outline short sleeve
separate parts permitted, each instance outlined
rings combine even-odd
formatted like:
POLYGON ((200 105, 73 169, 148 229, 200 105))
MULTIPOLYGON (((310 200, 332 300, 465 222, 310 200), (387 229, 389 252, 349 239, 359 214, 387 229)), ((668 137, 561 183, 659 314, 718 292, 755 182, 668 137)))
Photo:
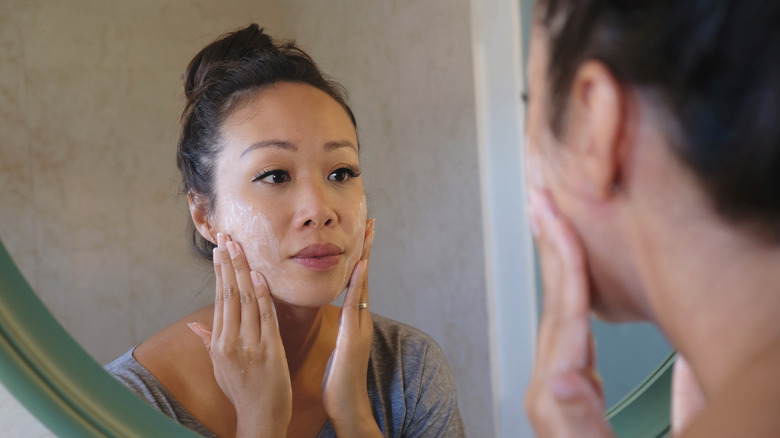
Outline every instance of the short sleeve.
POLYGON ((457 403, 455 382, 445 356, 439 346, 430 336, 415 328, 372 313, 374 324, 374 336, 368 372, 368 389, 374 415, 384 435, 391 438, 464 437, 465 433, 457 403))
POLYGON ((410 391, 410 395, 416 393, 417 399, 412 405, 411 400, 407 400, 407 406, 414 406, 408 425, 404 429, 404 437, 414 438, 421 437, 464 437, 465 433, 457 402, 455 382, 442 350, 432 339, 431 339, 422 357, 422 370, 420 374, 419 387, 417 391, 410 391))

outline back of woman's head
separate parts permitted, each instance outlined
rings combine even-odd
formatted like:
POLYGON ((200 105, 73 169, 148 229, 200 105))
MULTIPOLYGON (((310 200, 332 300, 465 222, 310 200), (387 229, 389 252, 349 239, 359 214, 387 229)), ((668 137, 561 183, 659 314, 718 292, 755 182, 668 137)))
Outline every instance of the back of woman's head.
MULTIPOLYGON (((180 138, 178 143, 177 162, 183 178, 183 190, 198 199, 209 214, 216 201, 214 185, 217 158, 220 148, 221 127, 227 118, 237 109, 265 87, 282 82, 290 82, 308 84, 325 92, 342 106, 356 127, 355 119, 346 101, 345 92, 342 87, 326 78, 309 56, 292 42, 277 44, 254 23, 243 29, 224 35, 201 50, 190 62, 184 75, 186 105, 181 118, 180 138)), ((193 248, 197 254, 210 260, 214 244, 200 236, 193 226, 190 230, 193 248)))
POLYGON ((590 59, 604 62, 624 87, 652 96, 660 110, 669 115, 668 137, 676 155, 695 173, 718 213, 732 222, 748 225, 765 237, 780 239, 780 59, 780 1, 770 0, 539 0, 535 20, 545 28, 549 40, 548 94, 553 132, 560 133, 565 116, 567 94, 577 68, 583 62, 590 59))

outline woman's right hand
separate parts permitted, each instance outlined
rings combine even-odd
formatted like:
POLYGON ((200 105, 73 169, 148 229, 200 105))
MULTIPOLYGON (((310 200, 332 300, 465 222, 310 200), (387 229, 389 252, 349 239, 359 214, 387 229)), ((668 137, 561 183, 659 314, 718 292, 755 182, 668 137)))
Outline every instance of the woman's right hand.
POLYGON ((237 417, 237 437, 274 437, 285 436, 292 414, 292 395, 289 371, 272 301, 265 278, 258 272, 250 270, 243 251, 239 243, 231 241, 222 232, 218 236, 218 246, 214 251, 214 265, 216 277, 216 288, 213 329, 194 322, 189 326, 202 340, 211 357, 217 383, 236 409, 237 417))

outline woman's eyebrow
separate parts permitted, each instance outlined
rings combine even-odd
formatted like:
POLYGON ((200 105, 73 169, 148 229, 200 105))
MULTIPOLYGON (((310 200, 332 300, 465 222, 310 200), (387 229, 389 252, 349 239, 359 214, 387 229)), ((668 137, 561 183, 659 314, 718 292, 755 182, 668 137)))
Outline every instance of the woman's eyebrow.
POLYGON ((274 147, 287 150, 297 151, 297 147, 293 144, 289 142, 281 140, 267 140, 252 144, 241 153, 240 157, 242 157, 247 153, 251 151, 256 149, 270 147, 274 147))
MULTIPOLYGON (((242 157, 249 152, 256 149, 271 147, 279 148, 286 150, 297 151, 297 147, 291 142, 280 140, 267 140, 265 141, 257 142, 249 146, 241 153, 240 157, 242 157)), ((341 140, 337 141, 330 141, 324 144, 324 148, 327 152, 337 149, 345 147, 353 148, 356 152, 358 150, 357 146, 347 140, 341 140)))
POLYGON ((339 141, 332 141, 325 143, 324 147, 326 151, 330 151, 344 147, 352 147, 356 152, 359 148, 351 142, 347 140, 341 140, 339 141))

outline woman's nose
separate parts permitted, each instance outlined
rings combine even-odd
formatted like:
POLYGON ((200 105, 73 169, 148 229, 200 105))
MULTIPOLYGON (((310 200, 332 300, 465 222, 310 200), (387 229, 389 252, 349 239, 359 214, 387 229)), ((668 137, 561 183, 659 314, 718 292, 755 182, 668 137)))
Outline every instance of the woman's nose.
POLYGON ((294 223, 297 227, 302 228, 310 227, 319 228, 333 226, 337 223, 337 216, 325 184, 306 181, 308 182, 301 182, 296 198, 297 197, 294 223))

